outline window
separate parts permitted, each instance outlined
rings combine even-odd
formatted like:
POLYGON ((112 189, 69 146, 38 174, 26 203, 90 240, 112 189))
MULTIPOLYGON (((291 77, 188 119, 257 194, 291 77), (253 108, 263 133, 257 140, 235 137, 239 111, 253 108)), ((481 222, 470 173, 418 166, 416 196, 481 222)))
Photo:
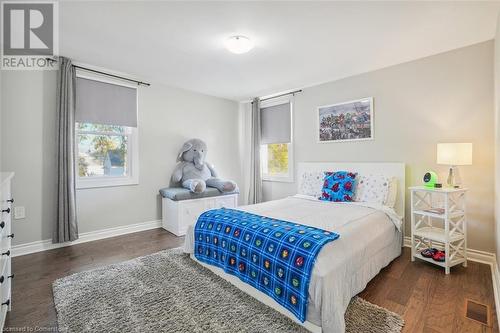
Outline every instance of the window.
POLYGON ((137 88, 117 82, 86 76, 82 74, 77 74, 76 91, 76 126, 75 130, 76 140, 76 148, 77 188, 87 188, 138 184, 137 109, 137 88))
POLYGON ((292 133, 292 103, 289 97, 285 99, 277 99, 267 102, 263 102, 261 106, 261 160, 262 176, 263 180, 274 181, 293 182, 293 156, 292 133))

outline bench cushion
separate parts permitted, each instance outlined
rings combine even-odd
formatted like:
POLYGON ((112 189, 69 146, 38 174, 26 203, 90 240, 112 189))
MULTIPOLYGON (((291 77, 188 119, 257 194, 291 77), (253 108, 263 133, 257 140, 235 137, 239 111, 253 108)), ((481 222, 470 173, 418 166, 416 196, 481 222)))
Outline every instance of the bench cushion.
POLYGON ((239 193, 238 190, 231 192, 222 193, 217 188, 207 187, 205 191, 201 193, 194 193, 185 188, 171 187, 166 188, 160 189, 160 193, 164 198, 168 198, 172 200, 177 201, 202 198, 220 196, 239 193))

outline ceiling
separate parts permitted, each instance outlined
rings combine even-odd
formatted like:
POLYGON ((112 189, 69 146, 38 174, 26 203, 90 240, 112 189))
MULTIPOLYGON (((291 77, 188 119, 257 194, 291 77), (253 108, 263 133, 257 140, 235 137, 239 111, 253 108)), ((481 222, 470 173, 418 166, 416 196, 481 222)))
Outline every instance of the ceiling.
POLYGON ((129 74, 152 83, 160 83, 239 101, 330 81, 493 39, 500 2, 355 2, 254 2, 104 2, 100 1, 76 2, 60 2, 60 54, 71 58, 75 61, 129 74), (228 52, 223 45, 225 38, 235 34, 242 34, 254 39, 256 46, 248 54, 236 55, 228 52))

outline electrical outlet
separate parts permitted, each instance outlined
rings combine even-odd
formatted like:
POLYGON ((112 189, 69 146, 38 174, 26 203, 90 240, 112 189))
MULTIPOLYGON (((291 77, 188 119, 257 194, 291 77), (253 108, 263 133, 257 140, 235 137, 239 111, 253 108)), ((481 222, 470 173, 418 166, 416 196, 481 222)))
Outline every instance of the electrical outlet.
POLYGON ((18 206, 14 208, 14 219, 22 219, 26 218, 26 214, 25 207, 23 206, 18 206))

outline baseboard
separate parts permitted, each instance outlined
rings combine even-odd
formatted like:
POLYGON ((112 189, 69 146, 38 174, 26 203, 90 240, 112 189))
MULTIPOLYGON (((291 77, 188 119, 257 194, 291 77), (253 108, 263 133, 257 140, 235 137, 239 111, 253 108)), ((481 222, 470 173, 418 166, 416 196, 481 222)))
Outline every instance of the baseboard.
POLYGON ((56 244, 52 243, 51 239, 16 245, 12 247, 11 252, 13 257, 59 248, 88 242, 108 238, 127 234, 142 231, 153 229, 161 227, 161 220, 156 220, 147 222, 133 224, 125 226, 111 228, 88 232, 80 233, 78 240, 71 242, 56 244))
MULTIPOLYGON (((498 267, 496 255, 493 253, 467 248, 467 254, 468 260, 485 264, 489 265, 491 269, 492 277, 493 290, 495 302, 496 311, 498 322, 500 328, 500 275, 498 267)), ((404 242, 404 247, 411 247, 411 238, 405 235, 404 242)))
POLYGON ((499 328, 500 326, 500 276, 497 262, 490 264, 491 265, 492 277, 492 281, 494 293, 496 311, 498 323, 499 328))

